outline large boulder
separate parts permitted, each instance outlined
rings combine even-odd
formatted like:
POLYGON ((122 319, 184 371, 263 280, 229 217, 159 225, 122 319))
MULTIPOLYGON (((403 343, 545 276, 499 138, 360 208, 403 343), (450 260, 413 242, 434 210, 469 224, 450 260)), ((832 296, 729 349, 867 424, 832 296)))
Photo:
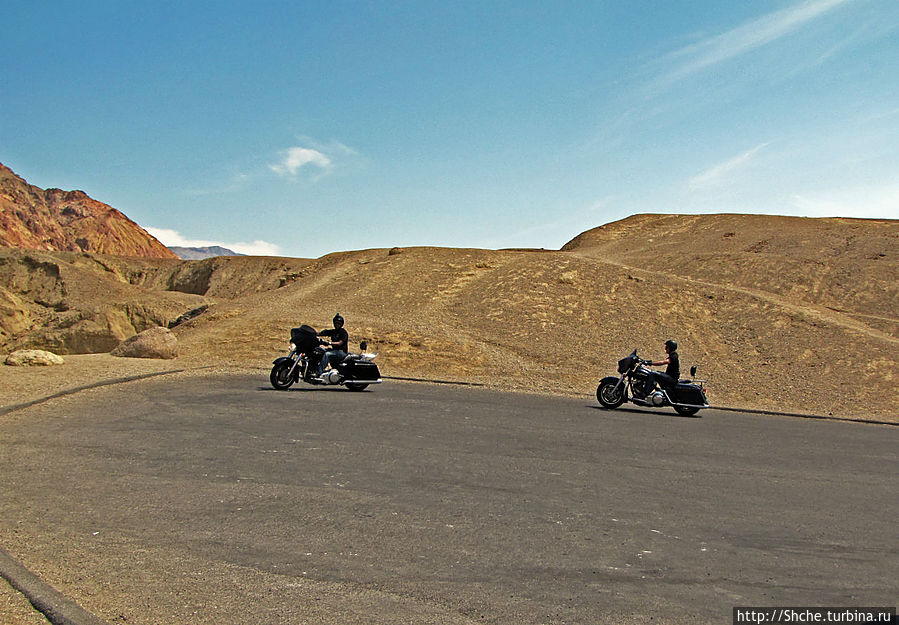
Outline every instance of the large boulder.
POLYGON ((144 331, 122 342, 110 352, 113 356, 137 358, 168 359, 173 359, 177 357, 177 338, 171 330, 158 326, 144 331))
POLYGON ((18 350, 13 352, 8 355, 5 361, 5 365, 18 366, 46 366, 64 364, 63 358, 51 352, 43 350, 29 350, 18 350))

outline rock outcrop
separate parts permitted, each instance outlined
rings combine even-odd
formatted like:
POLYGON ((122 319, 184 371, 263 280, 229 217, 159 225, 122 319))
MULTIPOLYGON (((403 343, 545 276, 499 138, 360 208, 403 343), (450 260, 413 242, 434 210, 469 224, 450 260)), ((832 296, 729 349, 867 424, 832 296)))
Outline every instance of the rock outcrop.
POLYGON ((82 191, 45 190, 30 184, 0 163, 0 246, 39 250, 73 251, 93 252, 112 255, 157 258, 177 258, 176 254, 119 211, 90 197, 82 191))
POLYGON ((18 350, 8 355, 5 361, 5 365, 16 366, 48 366, 64 364, 63 358, 51 352, 43 350, 18 350))
POLYGON ((162 327, 153 327, 127 339, 109 353, 114 356, 134 358, 173 359, 177 357, 177 338, 172 331, 162 327))

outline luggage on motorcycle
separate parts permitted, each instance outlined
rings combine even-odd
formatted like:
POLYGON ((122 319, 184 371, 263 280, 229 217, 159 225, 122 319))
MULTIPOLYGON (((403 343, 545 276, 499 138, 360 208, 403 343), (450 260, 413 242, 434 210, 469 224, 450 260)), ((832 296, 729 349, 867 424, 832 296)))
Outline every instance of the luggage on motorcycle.
POLYGON ((301 325, 300 327, 291 329, 291 342, 297 346, 297 352, 311 354, 319 344, 316 330, 308 325, 301 325))
POLYGON ((694 384, 688 384, 678 383, 674 390, 674 399, 679 403, 701 406, 707 404, 706 399, 700 387, 694 384))
POLYGON ((380 379, 380 373, 378 367, 375 363, 369 361, 355 360, 348 360, 340 364, 339 367, 347 378, 362 381, 372 381, 380 379))

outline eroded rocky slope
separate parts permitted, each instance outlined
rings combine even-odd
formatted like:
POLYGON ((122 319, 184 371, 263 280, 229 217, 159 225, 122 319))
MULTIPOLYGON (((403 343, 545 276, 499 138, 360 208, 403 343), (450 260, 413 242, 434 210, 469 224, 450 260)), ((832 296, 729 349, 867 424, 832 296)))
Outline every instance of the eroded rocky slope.
POLYGON ((82 191, 45 190, 30 184, 0 163, 0 246, 40 250, 83 251, 107 254, 143 257, 178 258, 175 254, 118 210, 91 198, 82 191))

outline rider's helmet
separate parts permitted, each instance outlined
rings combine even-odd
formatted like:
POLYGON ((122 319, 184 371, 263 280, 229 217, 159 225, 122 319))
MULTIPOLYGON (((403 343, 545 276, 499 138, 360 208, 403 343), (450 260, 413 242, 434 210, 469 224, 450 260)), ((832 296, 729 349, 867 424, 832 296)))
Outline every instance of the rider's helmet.
POLYGON ((335 314, 335 315, 333 319, 333 323, 335 328, 344 326, 344 320, 340 313, 335 314))
POLYGON ((668 350, 669 352, 673 352, 677 350, 678 346, 677 342, 673 340, 669 340, 665 342, 665 346, 668 350))

